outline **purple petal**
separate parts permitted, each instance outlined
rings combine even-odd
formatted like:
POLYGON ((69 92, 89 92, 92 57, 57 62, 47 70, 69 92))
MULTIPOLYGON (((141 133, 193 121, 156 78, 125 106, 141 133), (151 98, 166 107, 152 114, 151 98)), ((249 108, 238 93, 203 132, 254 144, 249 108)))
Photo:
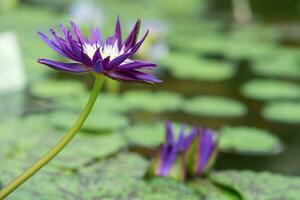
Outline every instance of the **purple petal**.
POLYGON ((166 124, 166 138, 167 144, 171 144, 171 145, 175 143, 174 134, 174 130, 173 123, 169 121, 167 121, 166 124))
POLYGON ((101 60, 98 60, 96 64, 95 65, 94 70, 98 73, 100 74, 103 73, 104 69, 103 64, 101 60))
POLYGON ((40 32, 38 32, 39 35, 46 43, 47 44, 54 50, 63 56, 68 57, 68 55, 66 55, 58 45, 58 44, 51 40, 44 34, 40 32))
POLYGON ((147 36, 149 32, 148 29, 147 31, 141 40, 136 44, 132 47, 132 49, 128 50, 133 54, 131 55, 135 54, 143 43, 147 36))
POLYGON ((100 46, 96 51, 94 55, 92 61, 93 59, 94 64, 95 63, 99 60, 102 60, 102 57, 100 51, 100 46))
POLYGON ((153 68, 157 66, 156 64, 144 61, 143 61, 136 60, 132 61, 128 63, 120 65, 116 67, 116 70, 130 70, 142 68, 153 68))
POLYGON ((125 44, 125 48, 128 49, 132 48, 136 43, 140 27, 141 23, 141 21, 142 20, 138 19, 134 27, 128 37, 124 43, 125 44))
POLYGON ((67 57, 76 61, 77 61, 76 57, 74 55, 74 51, 73 53, 72 49, 67 41, 58 36, 54 30, 52 29, 50 29, 50 31, 52 35, 55 39, 56 41, 59 45, 61 49, 67 56, 67 57))
POLYGON ((127 73, 130 74, 135 78, 137 79, 141 82, 150 83, 157 83, 162 82, 162 81, 154 76, 154 75, 146 73, 141 72, 134 70, 130 71, 127 73))
POLYGON ((118 47, 120 51, 122 44, 122 30, 120 21, 120 17, 118 15, 115 31, 115 36, 118 42, 118 47))
POLYGON ((93 44, 97 44, 95 43, 100 44, 102 45, 102 38, 101 31, 98 29, 91 29, 91 43, 93 44))
POLYGON ((108 70, 112 70, 114 68, 118 66, 131 56, 131 53, 127 53, 123 54, 119 56, 114 59, 109 63, 109 67, 108 70))
POLYGON ((44 59, 39 59, 38 62, 42 64, 44 64, 54 69, 61 71, 69 72, 74 73, 82 73, 86 72, 91 71, 91 69, 84 66, 84 65, 77 63, 66 63, 55 61, 44 59))
POLYGON ((78 39, 78 42, 83 43, 84 43, 84 36, 81 31, 80 29, 74 22, 70 21, 70 23, 72 27, 74 32, 78 39))

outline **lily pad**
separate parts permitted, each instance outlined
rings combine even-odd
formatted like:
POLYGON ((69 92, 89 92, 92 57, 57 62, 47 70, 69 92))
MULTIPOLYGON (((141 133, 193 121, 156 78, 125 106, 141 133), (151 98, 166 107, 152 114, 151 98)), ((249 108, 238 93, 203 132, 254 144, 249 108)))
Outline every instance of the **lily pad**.
POLYGON ((272 80, 253 80, 248 82, 244 85, 243 86, 241 90, 243 95, 244 95, 251 98, 262 100, 283 99, 291 99, 300 98, 300 87, 296 84, 291 83, 286 81, 272 80))
MULTIPOLYGON (((40 116, 36 116, 29 119, 23 119, 24 121, 18 125, 11 128, 13 135, 9 137, 1 137, 1 141, 5 144, 0 150, 3 148, 3 155, 2 160, 25 162, 21 166, 29 166, 39 159, 62 138, 64 133, 51 128, 52 124, 48 122, 47 115, 42 115, 40 116), (33 126, 36 129, 33 131, 33 126)), ((126 142, 120 134, 112 132, 108 134, 89 134, 81 132, 80 131, 64 151, 55 159, 51 162, 53 166, 68 168, 78 168, 94 159, 102 158, 114 154, 127 145, 126 142)))
POLYGON ((174 111, 178 110, 183 103, 183 98, 179 95, 175 93, 167 92, 152 92, 144 91, 140 90, 140 91, 136 90, 138 91, 130 91, 124 94, 123 97, 123 103, 131 110, 141 110, 151 112, 155 112, 153 113, 160 112, 174 111))
POLYGON ((226 80, 234 76, 236 71, 236 68, 230 64, 225 62, 202 59, 190 54, 178 53, 173 53, 164 58, 163 65, 167 67, 167 68, 173 76, 179 79, 188 80, 196 80, 211 81, 215 81, 226 80))
POLYGON ((230 187, 237 191, 241 195, 243 200, 298 200, 300 195, 300 178, 296 177, 274 174, 268 172, 264 172, 240 171, 229 170, 227 171, 217 172, 213 173, 210 177, 216 183, 230 187))
POLYGON ((195 97, 189 100, 186 100, 182 110, 185 111, 185 112, 196 115, 212 117, 239 117, 245 115, 247 112, 247 108, 241 103, 233 99, 228 98, 224 97, 214 96, 198 96, 200 97, 195 97))
POLYGON ((265 57, 262 59, 257 60, 252 67, 253 72, 254 72, 259 75, 267 76, 272 77, 293 78, 297 79, 300 75, 300 70, 299 66, 300 66, 299 52, 290 50, 282 49, 281 49, 276 52, 272 52, 269 57, 265 57))
POLYGON ((157 123, 155 124, 148 125, 146 124, 142 124, 129 127, 124 132, 130 144, 136 145, 140 146, 153 147, 157 146, 163 142, 165 137, 165 129, 162 123, 157 123))
MULTIPOLYGON (((93 108, 93 112, 96 113, 104 113, 102 112, 109 113, 107 112, 113 113, 117 113, 115 112, 122 113, 127 112, 130 108, 124 105, 123 99, 119 96, 117 95, 104 93, 100 93, 98 98, 97 99, 93 108)), ((89 97, 89 93, 85 93, 80 96, 81 97, 74 98, 70 100, 62 99, 58 99, 59 105, 60 103, 61 108, 64 108, 80 112, 83 108, 87 102, 89 97)))
POLYGON ((274 135, 269 132, 269 131, 256 128, 248 127, 226 127, 221 130, 219 145, 221 149, 226 151, 239 153, 262 154, 271 154, 280 152, 282 150, 282 146, 280 140, 274 135))
POLYGON ((81 134, 79 133, 69 146, 51 163, 54 165, 72 169, 81 167, 85 164, 96 159, 102 158, 116 153, 128 144, 123 140, 120 134, 114 133, 116 134, 112 134, 104 135, 100 136, 91 134, 81 134))
MULTIPOLYGON (((198 30, 197 34, 187 36, 188 33, 182 34, 181 35, 175 34, 170 38, 170 41, 171 45, 178 49, 185 51, 183 52, 190 51, 188 52, 203 53, 218 53, 225 54, 224 47, 228 46, 228 38, 216 33, 215 34, 215 30, 211 30, 207 33, 205 33, 200 36, 199 37, 199 32, 198 30)), ((194 31, 194 27, 193 28, 194 31)))
POLYGON ((11 199, 18 200, 24 199, 24 196, 30 198, 37 198, 44 200, 51 200, 47 197, 55 197, 56 200, 70 199, 74 200, 87 199, 102 199, 113 200, 118 199, 131 200, 146 199, 144 200, 165 199, 176 199, 199 200, 198 194, 188 187, 181 183, 166 179, 156 179, 145 181, 143 178, 144 173, 147 166, 147 161, 139 155, 133 154, 121 154, 113 158, 104 160, 78 172, 78 173, 61 174, 53 173, 41 173, 29 180, 28 184, 26 184, 21 188, 11 195, 11 199), (46 187, 50 184, 49 188, 46 187))
MULTIPOLYGON (((139 146, 147 147, 151 148, 156 147, 161 144, 165 141, 165 128, 166 130, 164 123, 153 123, 151 124, 139 124, 131 126, 126 129, 125 129, 124 133, 129 143, 129 144, 139 146)), ((180 123, 174 123, 173 122, 174 126, 175 135, 178 136, 182 127, 180 123)), ((187 127, 187 132, 189 129, 189 127, 187 127)))
POLYGON ((54 80, 46 80, 48 81, 43 81, 33 84, 31 88, 33 94, 40 97, 49 98, 62 98, 67 101, 66 97, 69 99, 77 98, 86 93, 86 90, 83 84, 78 81, 62 80, 64 81, 54 80))
MULTIPOLYGON (((129 124, 128 119, 124 116, 120 114, 115 114, 109 113, 105 110, 98 112, 95 111, 97 110, 93 110, 88 118, 84 124, 81 130, 85 132, 104 133, 108 133, 125 127, 129 124)), ((50 115, 50 121, 53 125, 53 126, 63 130, 68 130, 73 124, 77 119, 79 115, 79 113, 69 112, 55 112, 50 115)))
POLYGON ((194 180, 189 183, 190 187, 194 188, 195 190, 200 192, 203 196, 205 200, 240 200, 240 196, 236 192, 217 186, 210 181, 206 179, 197 179, 195 180, 194 180))
POLYGON ((263 110, 263 116, 268 119, 280 122, 287 123, 291 123, 291 124, 300 122, 300 102, 291 102, 285 101, 283 102, 272 102, 267 104, 263 110))

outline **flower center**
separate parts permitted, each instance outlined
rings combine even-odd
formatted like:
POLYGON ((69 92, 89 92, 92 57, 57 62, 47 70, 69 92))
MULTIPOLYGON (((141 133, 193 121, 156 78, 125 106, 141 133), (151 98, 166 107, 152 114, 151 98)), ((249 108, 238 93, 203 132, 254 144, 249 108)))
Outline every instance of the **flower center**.
POLYGON ((107 44, 100 46, 102 45, 97 43, 93 44, 90 44, 86 43, 83 45, 84 53, 85 53, 92 59, 94 55, 98 48, 99 48, 100 53, 103 59, 109 56, 110 56, 110 60, 112 60, 117 57, 124 53, 124 46, 120 51, 117 44, 117 42, 113 43, 115 44, 107 44))

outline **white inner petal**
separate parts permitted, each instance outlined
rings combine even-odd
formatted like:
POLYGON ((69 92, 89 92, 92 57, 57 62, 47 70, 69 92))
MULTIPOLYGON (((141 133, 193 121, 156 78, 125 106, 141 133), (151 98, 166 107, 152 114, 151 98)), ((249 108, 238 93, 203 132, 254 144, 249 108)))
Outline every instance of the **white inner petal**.
MULTIPOLYGON (((118 47, 117 41, 112 45, 106 45, 106 44, 101 46, 101 45, 96 43, 92 45, 87 43, 86 42, 83 46, 84 50, 84 54, 85 53, 92 59, 94 55, 98 48, 99 48, 100 53, 103 59, 109 56, 110 56, 110 60, 112 60, 117 57, 123 54, 124 54, 124 46, 123 46, 120 51, 118 47)), ((123 62, 127 62, 130 60, 128 59, 123 62)))

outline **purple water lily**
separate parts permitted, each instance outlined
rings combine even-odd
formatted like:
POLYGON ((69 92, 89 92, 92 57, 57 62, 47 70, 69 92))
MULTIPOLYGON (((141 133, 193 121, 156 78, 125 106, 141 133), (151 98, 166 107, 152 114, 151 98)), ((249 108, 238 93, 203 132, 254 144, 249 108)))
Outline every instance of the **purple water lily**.
POLYGON ((198 128, 196 137, 194 139, 193 143, 192 143, 187 151, 186 156, 186 160, 187 172, 189 176, 198 176, 206 174, 213 164, 215 160, 217 153, 217 149, 218 143, 217 134, 211 129, 202 128, 198 128))
POLYGON ((60 27, 63 37, 58 36, 55 30, 51 29, 50 32, 53 38, 51 39, 41 32, 38 32, 41 37, 50 47, 63 56, 75 61, 71 63, 67 63, 45 59, 39 59, 38 62, 46 65, 57 70, 73 73, 82 73, 91 72, 96 76, 102 74, 116 80, 142 82, 149 83, 162 82, 149 72, 155 68, 157 64, 141 60, 135 60, 131 58, 139 49, 147 36, 149 31, 148 30, 139 42, 138 37, 141 22, 138 20, 126 40, 122 41, 122 30, 120 20, 118 17, 114 35, 103 40, 99 29, 91 29, 91 35, 89 38, 84 36, 79 28, 75 23, 71 22, 72 30, 69 30, 65 25, 61 25, 60 27))
POLYGON ((177 141, 175 137, 175 132, 173 124, 174 123, 168 122, 166 124, 166 143, 163 144, 161 149, 156 157, 152 162, 149 168, 148 176, 168 176, 177 179, 181 180, 185 178, 185 173, 183 156, 183 152, 187 150, 197 133, 197 130, 193 127, 190 132, 186 134, 186 128, 183 124, 177 141))

